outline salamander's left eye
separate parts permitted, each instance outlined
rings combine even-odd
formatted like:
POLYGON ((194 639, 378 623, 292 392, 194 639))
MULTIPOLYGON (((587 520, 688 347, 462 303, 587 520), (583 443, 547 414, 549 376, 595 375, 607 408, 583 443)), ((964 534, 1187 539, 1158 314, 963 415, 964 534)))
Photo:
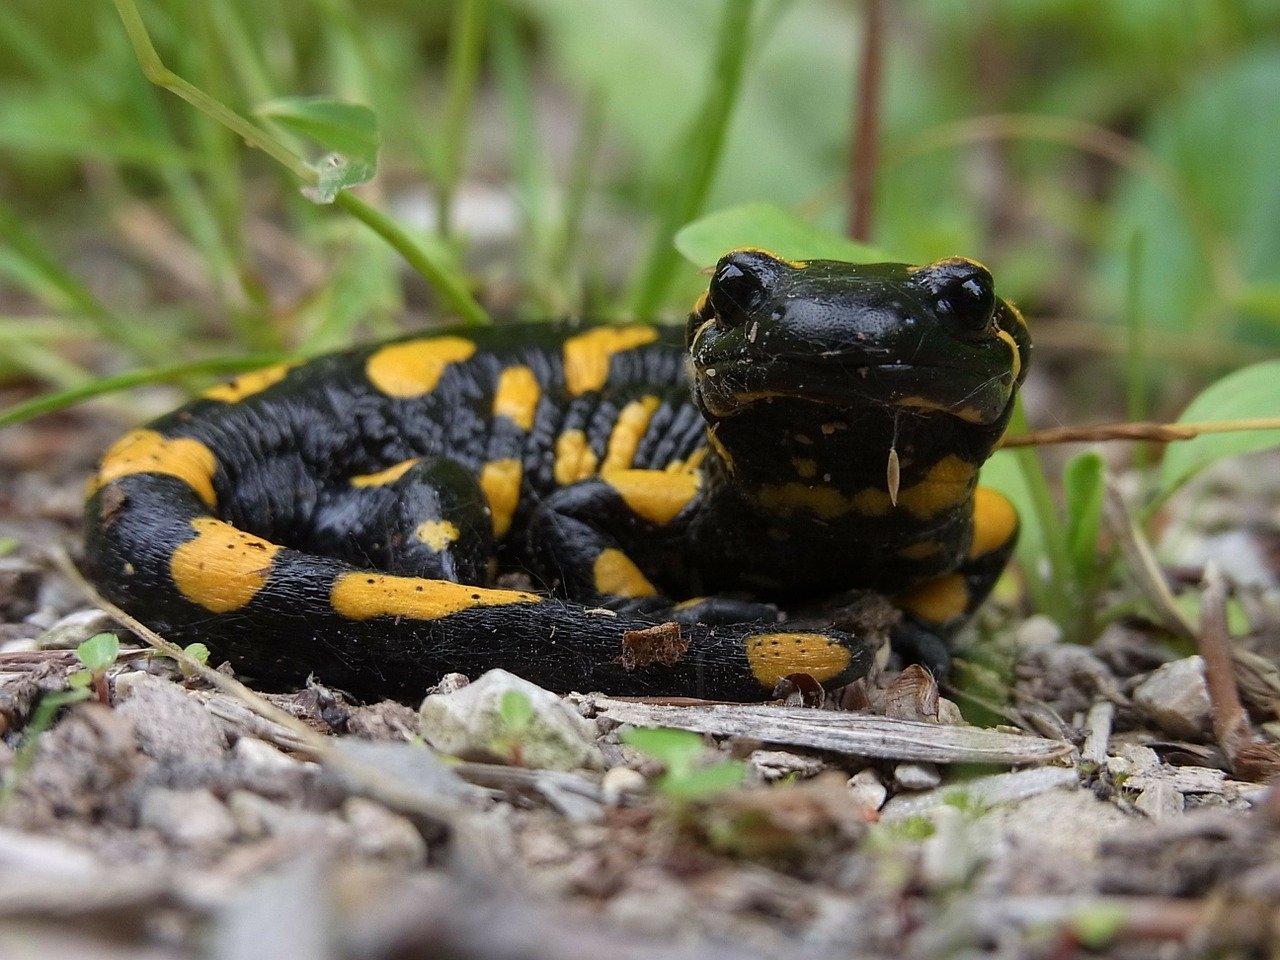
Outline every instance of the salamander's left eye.
POLYGON ((985 330, 991 322, 996 304, 993 279, 989 271, 979 263, 963 258, 951 258, 936 262, 917 271, 915 278, 933 294, 939 313, 954 317, 964 328, 975 331, 985 330))
POLYGON ((753 315, 767 296, 769 283, 782 264, 764 251, 739 250, 722 257, 715 269, 709 287, 709 298, 719 323, 725 326, 737 326, 753 315))

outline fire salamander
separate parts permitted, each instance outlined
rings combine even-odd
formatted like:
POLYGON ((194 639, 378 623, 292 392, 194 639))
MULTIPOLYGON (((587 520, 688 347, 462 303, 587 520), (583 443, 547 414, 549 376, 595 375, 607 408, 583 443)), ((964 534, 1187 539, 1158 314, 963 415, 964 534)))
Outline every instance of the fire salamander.
POLYGON ((988 592, 1013 549, 1018 519, 1008 500, 977 485, 978 468, 999 441, 1027 366, 1031 342, 1019 311, 995 295, 990 272, 970 259, 947 259, 922 267, 786 261, 760 250, 743 248, 721 258, 682 335, 651 326, 515 325, 434 333, 251 372, 124 436, 105 453, 88 494, 86 568, 106 596, 176 643, 200 642, 260 682, 297 683, 310 674, 362 697, 416 698, 444 672, 503 667, 550 688, 747 700, 767 698, 780 678, 802 672, 831 687, 863 675, 871 655, 857 637, 835 630, 788 630, 772 604, 860 587, 885 593, 905 612, 895 641, 929 663, 946 663, 945 640, 988 592), (496 588, 499 571, 533 572, 548 593, 496 588), (660 637, 657 655, 627 655, 629 641, 660 637))

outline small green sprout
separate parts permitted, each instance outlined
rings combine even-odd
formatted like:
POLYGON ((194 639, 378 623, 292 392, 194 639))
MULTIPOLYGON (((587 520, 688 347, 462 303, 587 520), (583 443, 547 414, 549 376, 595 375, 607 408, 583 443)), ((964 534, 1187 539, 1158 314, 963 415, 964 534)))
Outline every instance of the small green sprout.
POLYGON ((497 755, 506 759, 513 765, 522 765, 523 761, 524 744, 529 734, 534 714, 532 703, 524 693, 518 690, 508 690, 503 695, 499 705, 499 730, 491 746, 492 751, 497 755))
POLYGON ((119 651, 119 641, 116 635, 106 632, 97 634, 82 642, 76 649, 76 656, 84 668, 73 673, 68 677, 68 683, 73 690, 83 690, 87 698, 91 687, 98 702, 104 704, 109 703, 109 691, 106 684, 106 671, 117 662, 119 651))
POLYGON ((0 538, 0 557, 8 556, 14 553, 20 545, 19 541, 13 537, 5 536, 0 538))
POLYGON ((699 767, 694 763, 702 753, 704 745, 701 737, 689 731, 660 728, 633 728, 620 734, 623 742, 662 763, 667 771, 655 781, 656 789, 671 800, 687 803, 704 800, 739 786, 745 777, 746 765, 740 761, 730 760, 699 767))

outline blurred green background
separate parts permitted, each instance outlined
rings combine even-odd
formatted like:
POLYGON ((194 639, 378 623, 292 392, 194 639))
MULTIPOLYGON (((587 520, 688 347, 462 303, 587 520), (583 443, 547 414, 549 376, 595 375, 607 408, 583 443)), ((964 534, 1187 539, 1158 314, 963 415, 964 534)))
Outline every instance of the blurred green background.
MULTIPOLYGON (((738 0, 750 21, 735 35, 731 8, 706 0, 497 0, 426 4, 405 0, 143 0, 138 5, 165 65, 244 116, 277 97, 319 94, 373 107, 382 137, 377 176, 359 194, 391 217, 496 316, 625 315, 678 319, 703 283, 699 267, 670 253, 673 228, 701 214, 750 201, 770 201, 831 230, 842 230, 863 7, 857 2, 738 0), (688 195, 700 162, 714 172, 706 197, 688 195), (725 57, 743 54, 741 84, 729 82, 725 57), (661 274, 650 299, 636 296, 649 267, 661 274), (722 152, 707 132, 727 122, 722 152)), ((911 263, 959 253, 983 259, 1031 319, 1045 369, 1060 371, 1073 409, 1054 412, 1055 419, 1170 413, 1198 385, 1280 343, 1280 4, 1270 0, 905 0, 886 3, 879 153, 871 243, 911 263), (1115 389, 1099 389, 1099 363, 1115 366, 1115 389), (1137 328, 1145 345, 1137 362, 1125 345, 1137 328)), ((450 312, 390 246, 340 210, 308 202, 292 177, 218 124, 144 78, 114 5, 8 0, 0 17, 0 374, 8 401, 42 390, 71 389, 120 370, 252 353, 318 350, 428 322, 450 312)), ((316 146, 276 126, 279 136, 316 160, 316 146)))

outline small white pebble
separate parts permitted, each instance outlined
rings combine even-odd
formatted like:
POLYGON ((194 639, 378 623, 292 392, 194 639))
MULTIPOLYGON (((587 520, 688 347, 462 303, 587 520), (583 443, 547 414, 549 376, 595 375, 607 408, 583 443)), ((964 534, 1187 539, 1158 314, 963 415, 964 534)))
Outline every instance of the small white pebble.
POLYGON ((876 772, 870 768, 866 768, 857 773, 847 781, 847 786, 854 804, 862 809, 874 811, 879 810, 886 800, 887 796, 887 789, 876 772))
POLYGON ((936 765, 929 763, 919 763, 909 762, 898 764, 894 770, 894 778, 898 785, 904 789, 917 791, 931 789, 938 786, 941 782, 941 776, 936 765))
POLYGON ((618 766, 610 769, 605 773, 601 781, 601 787, 606 803, 616 806, 625 794, 636 794, 643 793, 647 787, 647 783, 643 775, 637 771, 625 766, 618 766))

